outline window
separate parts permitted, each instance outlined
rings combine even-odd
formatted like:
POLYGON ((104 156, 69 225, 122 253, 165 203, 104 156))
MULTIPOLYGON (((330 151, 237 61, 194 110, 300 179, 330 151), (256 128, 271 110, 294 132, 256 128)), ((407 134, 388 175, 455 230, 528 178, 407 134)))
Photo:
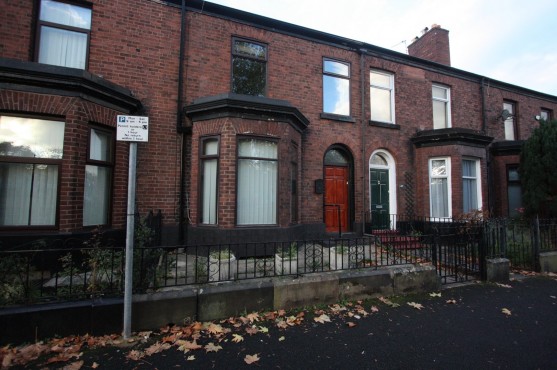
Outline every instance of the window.
POLYGON ((259 139, 245 138, 238 141, 238 156, 237 225, 253 225, 276 224, 277 204, 277 186, 278 150, 276 142, 259 139))
POLYGON ((381 122, 394 123, 394 76, 391 74, 378 71, 370 71, 370 98, 371 120, 381 122))
POLYGON ((217 138, 206 138, 201 141, 201 197, 201 223, 211 225, 217 224, 217 204, 218 178, 217 180, 218 172, 219 142, 217 138))
POLYGON ((290 174, 291 190, 290 211, 291 219, 291 223, 298 223, 298 147, 295 143, 291 143, 290 150, 290 174))
POLYGON ((433 117, 434 129, 451 128, 450 96, 450 88, 437 85, 433 85, 432 88, 433 110, 433 117))
POLYGON ((56 225, 59 174, 59 170, 63 153, 64 128, 66 123, 60 121, 8 116, 0 116, 0 226, 51 226, 56 225))
POLYGON ((508 213, 510 217, 515 217, 521 215, 522 207, 522 191, 519 174, 517 166, 511 166, 507 168, 507 184, 508 206, 508 213))
POLYGON ((511 102, 504 102, 503 106, 503 110, 507 110, 509 114, 508 118, 505 119, 504 124, 505 136, 505 140, 516 140, 516 135, 515 112, 515 104, 511 102))
POLYGON ((552 120, 552 111, 547 109, 542 109, 540 113, 540 119, 544 121, 548 122, 552 120))
POLYGON ((88 52, 88 48, 91 25, 92 9, 63 2, 48 0, 41 0, 38 30, 39 34, 38 62, 48 64, 82 69, 86 68, 88 52))
POLYGON ((450 158, 435 158, 429 160, 430 186, 430 211, 431 217, 438 218, 447 218, 451 217, 452 211, 451 201, 450 164, 450 158))
POLYGON ((89 134, 89 148, 87 162, 85 169, 84 200, 83 209, 83 226, 98 225, 105 225, 109 223, 111 191, 112 176, 113 168, 113 133, 111 132, 95 128, 91 128, 89 134))
POLYGON ((350 115, 350 103, 349 88, 350 68, 349 64, 328 59, 324 59, 323 64, 323 112, 333 114, 348 116, 350 115))
POLYGON ((482 208, 481 184, 480 177, 480 161, 472 159, 464 159, 462 163, 463 193, 463 213, 468 213, 482 208))
POLYGON ((266 75, 267 47, 261 44, 245 40, 237 39, 233 39, 232 56, 232 92, 234 93, 257 96, 265 96, 266 90, 266 75))

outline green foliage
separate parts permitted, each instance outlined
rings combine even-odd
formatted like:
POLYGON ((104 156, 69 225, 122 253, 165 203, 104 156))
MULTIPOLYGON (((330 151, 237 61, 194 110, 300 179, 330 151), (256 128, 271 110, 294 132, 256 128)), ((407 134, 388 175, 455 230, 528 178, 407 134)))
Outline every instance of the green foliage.
POLYGON ((527 215, 538 215, 542 217, 557 217, 557 172, 556 168, 557 160, 557 121, 553 121, 549 122, 541 121, 539 127, 534 130, 531 136, 524 144, 521 153, 520 165, 519 170, 523 192, 523 202, 527 215))

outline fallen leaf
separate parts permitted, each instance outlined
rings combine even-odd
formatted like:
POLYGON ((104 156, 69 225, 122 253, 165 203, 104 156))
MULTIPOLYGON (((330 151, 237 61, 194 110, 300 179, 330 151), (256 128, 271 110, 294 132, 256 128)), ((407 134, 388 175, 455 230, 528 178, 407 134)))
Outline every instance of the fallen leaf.
POLYGON ((415 302, 408 302, 407 304, 412 307, 416 309, 421 310, 423 307, 424 306, 420 304, 415 302))
POLYGON ((432 297, 441 297, 441 293, 440 292, 438 293, 433 292, 429 294, 431 298, 432 297))
POLYGON ((163 343, 157 342, 144 350, 146 356, 150 356, 154 354, 159 353, 172 347, 169 343, 163 343))
POLYGON ((505 288, 512 288, 512 286, 507 284, 496 283, 497 286, 505 288))
POLYGON ((374 306, 371 306, 371 312, 374 313, 375 313, 379 311, 378 307, 374 306))
POLYGON ((285 340, 285 338, 286 337, 282 336, 278 338, 279 343, 280 342, 285 340))
POLYGON ((456 304, 456 300, 452 299, 451 300, 447 300, 446 303, 449 304, 456 304))
POLYGON ((328 315, 324 314, 321 315, 317 317, 314 317, 314 321, 324 324, 326 322, 331 322, 330 317, 328 315))
POLYGON ((174 343, 180 347, 178 348, 180 351, 187 352, 187 350, 197 350, 203 348, 202 346, 196 343, 196 340, 192 341, 192 342, 184 340, 180 340, 174 343))
POLYGON ((511 316, 511 311, 509 309, 505 308, 503 308, 502 311, 502 313, 506 315, 511 316))
POLYGON ((135 350, 131 350, 126 357, 132 360, 137 361, 144 357, 146 355, 141 351, 135 350))
POLYGON ((260 360, 260 357, 259 359, 258 354, 254 354, 256 355, 246 355, 244 359, 244 360, 247 364, 251 364, 256 362, 260 360))
POLYGON ((259 329, 254 325, 250 327, 246 327, 245 330, 249 335, 253 335, 258 333, 259 331, 259 329))
POLYGON ((223 329, 221 325, 210 323, 207 328, 207 331, 211 334, 218 334, 223 333, 223 329))
POLYGON ((281 309, 277 311, 278 316, 285 316, 286 312, 284 309, 281 309))
POLYGON ((213 342, 209 342, 204 348, 208 354, 208 352, 217 352, 222 349, 222 347, 218 345, 214 345, 213 342))
POLYGON ((277 320, 276 325, 279 329, 285 329, 289 326, 286 321, 285 321, 281 319, 279 320, 277 320))
POLYGON ((346 323, 349 328, 355 327, 356 325, 356 323, 352 322, 348 322, 346 323))
POLYGON ((91 366, 91 368, 95 369, 99 367, 100 365, 98 363, 94 362, 91 366))
POLYGON ((269 329, 267 327, 259 326, 259 331, 262 333, 268 333, 269 331, 269 329))
POLYGON ((379 297, 379 300, 385 304, 386 304, 394 308, 399 307, 400 305, 396 303, 394 303, 388 299, 383 297, 379 297))
POLYGON ((193 361, 195 360, 195 356, 193 355, 191 355, 187 357, 187 361, 193 361))
POLYGON ((239 343, 243 341, 244 340, 243 336, 237 334, 233 334, 233 337, 232 342, 237 343, 239 343))
POLYGON ((255 321, 259 321, 260 319, 259 314, 255 312, 247 315, 246 317, 252 324, 255 321))

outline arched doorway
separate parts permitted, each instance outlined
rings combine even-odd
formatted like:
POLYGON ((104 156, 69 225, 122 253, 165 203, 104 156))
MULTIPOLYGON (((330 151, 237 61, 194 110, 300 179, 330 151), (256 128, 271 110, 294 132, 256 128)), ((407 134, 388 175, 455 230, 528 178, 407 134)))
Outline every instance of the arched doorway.
POLYGON ((377 150, 370 156, 369 167, 370 174, 369 178, 370 184, 369 188, 370 192, 370 207, 371 221, 373 229, 387 229, 395 226, 390 215, 396 215, 397 211, 396 194, 396 171, 394 159, 391 154, 383 150, 377 150))
POLYGON ((346 232, 351 230, 350 217, 352 206, 352 191, 351 187, 353 183, 352 178, 352 158, 349 152, 344 148, 340 146, 332 146, 326 153, 324 159, 324 181, 325 185, 324 208, 324 219, 326 228, 326 232, 346 232))

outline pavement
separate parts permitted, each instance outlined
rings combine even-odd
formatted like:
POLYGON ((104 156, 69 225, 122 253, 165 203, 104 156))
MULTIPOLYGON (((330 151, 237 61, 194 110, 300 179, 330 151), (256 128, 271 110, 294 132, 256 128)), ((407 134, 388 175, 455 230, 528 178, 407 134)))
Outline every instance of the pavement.
MULTIPOLYGON (((140 341, 84 350, 80 359, 82 369, 235 369, 252 368, 275 369, 550 369, 557 369, 557 277, 537 275, 515 279, 505 284, 475 283, 427 294, 393 297, 386 301, 342 302, 335 306, 310 308, 298 316, 292 325, 283 330, 275 325, 277 317, 266 320, 262 317, 243 326, 238 319, 216 324, 225 331, 216 336, 200 335, 196 343, 204 347, 184 353, 175 343, 149 356, 145 355, 146 349, 162 342, 169 333, 151 333, 145 344, 140 341), (129 359, 132 350, 144 355, 138 360, 129 359), (258 327, 257 333, 250 335, 245 329, 258 327), (245 360, 257 359, 249 366, 245 360), (209 342, 218 347, 205 347, 209 342)), ((44 357, 19 368, 63 368, 74 361, 45 365, 44 357)), ((285 318, 296 313, 286 313, 285 318)))

